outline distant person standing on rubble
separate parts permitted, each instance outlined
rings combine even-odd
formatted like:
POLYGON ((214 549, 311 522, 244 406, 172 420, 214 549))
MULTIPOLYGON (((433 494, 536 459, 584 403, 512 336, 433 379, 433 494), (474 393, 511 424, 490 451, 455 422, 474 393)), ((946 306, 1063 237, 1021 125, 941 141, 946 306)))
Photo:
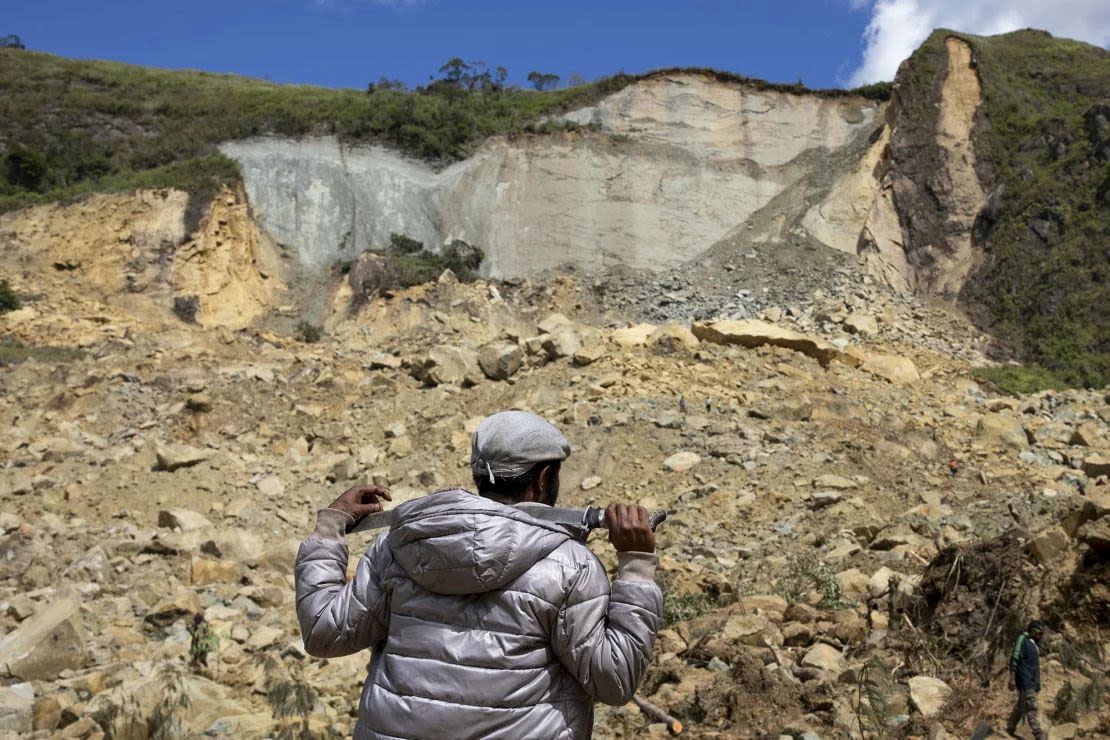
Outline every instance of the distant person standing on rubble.
POLYGON ((1007 732, 1013 737, 1020 737, 1017 733, 1017 728, 1024 717, 1033 733, 1035 740, 1044 740, 1047 736, 1040 726, 1037 710, 1037 695, 1041 689, 1039 651, 1038 641, 1042 639, 1044 630, 1042 622, 1034 619, 1017 639, 1009 664, 1009 690, 1017 692, 1016 702, 1007 724, 1007 732))

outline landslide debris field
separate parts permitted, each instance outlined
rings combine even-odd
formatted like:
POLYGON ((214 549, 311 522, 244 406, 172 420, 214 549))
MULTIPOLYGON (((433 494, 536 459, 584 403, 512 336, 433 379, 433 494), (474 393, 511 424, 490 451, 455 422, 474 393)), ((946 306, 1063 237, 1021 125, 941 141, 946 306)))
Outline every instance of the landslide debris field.
MULTIPOLYGON (((1047 622, 1040 705, 1055 738, 1110 737, 1110 390, 1107 386, 1108 52, 1029 30, 986 39, 937 30, 902 67, 895 86, 833 93, 775 86, 707 70, 670 70, 541 93, 483 87, 494 77, 444 78, 411 93, 380 82, 367 92, 282 87, 231 77, 69 61, 8 48, 0 57, 0 305, 0 738, 347 737, 369 654, 324 662, 303 654, 292 599, 292 560, 318 509, 356 482, 389 486, 396 503, 469 480, 469 436, 483 416, 508 408, 531 409, 561 426, 573 445, 560 501, 575 506, 625 500, 672 512, 658 538, 666 622, 639 696, 682 722, 691 738, 999 738, 1011 705, 1004 666, 1015 635, 1034 616, 1047 622), (205 669, 190 669, 188 624, 202 612, 219 639, 205 669), (997 367, 1001 341, 1032 367, 997 367), (1010 395, 1008 391, 1077 384, 1088 388, 1010 395)), ((596 710, 596 738, 666 737, 667 727, 632 704, 596 710)), ((613 569, 613 550, 596 534, 591 548, 613 569)), ((371 537, 351 537, 352 564, 371 537)))
MULTIPOLYGON (((1004 671, 1006 647, 1021 623, 1037 614, 1049 623, 1042 705, 1064 738, 1110 733, 1104 690, 1110 598, 1110 398, 1104 390, 1003 397, 971 377, 987 340, 954 311, 890 292, 867 278, 860 262, 840 260, 838 277, 803 293, 796 284, 768 282, 744 320, 616 325, 613 311, 641 300, 642 283, 615 281, 600 297, 592 279, 460 283, 448 272, 434 282, 368 299, 350 290, 360 264, 330 286, 324 332, 315 343, 255 325, 230 329, 235 313, 263 306, 260 321, 283 312, 280 270, 228 271, 227 245, 248 242, 235 194, 221 195, 219 211, 170 263, 147 259, 161 229, 155 214, 181 197, 164 192, 97 198, 67 209, 19 213, 3 222, 23 308, 2 314, 0 521, 0 732, 36 737, 273 736, 280 731, 349 734, 368 655, 324 662, 303 654, 292 604, 291 558, 319 508, 355 481, 378 481, 402 501, 445 485, 468 485, 469 434, 482 416, 507 407, 529 408, 559 424, 573 444, 561 499, 572 506, 628 500, 672 511, 658 538, 667 620, 640 695, 683 721, 689 737, 967 737, 987 722, 998 730, 1009 708, 1004 671), (227 310, 183 321, 166 306, 169 285, 208 285, 227 310), (203 612, 220 638, 206 671, 189 672, 187 623, 203 612)), ((665 736, 664 727, 630 705, 597 710, 597 738, 665 736)), ((737 271, 770 257, 732 255, 737 271)), ((593 548, 608 566, 616 563, 603 539, 593 548)), ((249 242, 264 263, 265 243, 249 242)))

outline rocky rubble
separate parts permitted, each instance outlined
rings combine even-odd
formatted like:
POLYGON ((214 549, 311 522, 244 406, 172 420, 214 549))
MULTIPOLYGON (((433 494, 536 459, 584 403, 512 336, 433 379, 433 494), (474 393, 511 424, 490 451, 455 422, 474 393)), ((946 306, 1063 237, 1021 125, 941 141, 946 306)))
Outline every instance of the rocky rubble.
MULTIPOLYGON (((1002 398, 969 377, 982 338, 958 318, 869 286, 799 296, 796 305, 766 305, 754 316, 633 324, 605 321, 606 304, 573 279, 511 285, 461 284, 447 276, 436 283, 376 298, 311 344, 263 327, 222 332, 107 310, 80 358, 29 360, 0 368, 3 466, 0 470, 0 731, 36 737, 146 736, 134 728, 156 715, 196 734, 266 738, 291 721, 350 733, 366 655, 323 662, 304 655, 292 606, 291 565, 297 543, 311 528, 314 511, 355 481, 387 485, 398 503, 445 485, 468 485, 469 435, 484 415, 508 407, 532 409, 562 426, 575 450, 564 472, 562 500, 572 506, 626 500, 672 512, 659 534, 660 576, 667 593, 666 624, 641 695, 683 721, 692 737, 850 737, 879 717, 906 734, 963 737, 1009 711, 995 653, 989 690, 981 689, 983 621, 973 639, 954 634, 955 614, 991 615, 974 597, 996 597, 1010 624, 1037 614, 1051 616, 1043 706, 1093 680, 1062 645, 1106 650, 1108 475, 1110 400, 1106 391, 1071 391, 1002 398), (199 611, 216 632, 220 647, 199 672, 187 668, 188 626, 199 611), (959 559, 964 585, 944 592, 936 575, 959 559), (1040 584, 1019 599, 1016 583, 1040 584)), ((636 706, 598 709, 597 738, 645 737, 660 732, 636 706)), ((37 315, 94 310, 65 287, 30 303, 37 315)), ((1090 737, 1107 730, 1108 714, 1101 705, 1077 711, 1072 723, 1090 737)), ((44 325, 5 315, 0 329, 34 341, 44 325)), ((600 537, 590 544, 607 565, 616 566, 612 551, 600 537)), ((352 536, 355 553, 370 540, 352 536)))

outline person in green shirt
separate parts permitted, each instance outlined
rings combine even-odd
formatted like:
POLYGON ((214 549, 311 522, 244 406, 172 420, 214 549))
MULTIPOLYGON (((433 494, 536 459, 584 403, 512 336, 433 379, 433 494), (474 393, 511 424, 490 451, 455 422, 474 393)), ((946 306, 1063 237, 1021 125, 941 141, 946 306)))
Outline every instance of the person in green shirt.
POLYGON ((188 628, 191 635, 190 652, 190 666, 195 672, 203 668, 207 668, 207 658, 209 653, 217 649, 219 644, 219 638, 212 630, 209 624, 204 618, 203 614, 198 612, 194 617, 193 624, 188 628))
POLYGON ((1017 733, 1017 728, 1023 718, 1027 721, 1033 733, 1035 740, 1043 740, 1047 737, 1040 725, 1037 713, 1037 695, 1041 688, 1038 642, 1042 640, 1045 628, 1040 620, 1032 620, 1026 630, 1016 640, 1009 665, 1009 690, 1017 692, 1017 699, 1007 725, 1007 731, 1013 737, 1020 737, 1017 733))

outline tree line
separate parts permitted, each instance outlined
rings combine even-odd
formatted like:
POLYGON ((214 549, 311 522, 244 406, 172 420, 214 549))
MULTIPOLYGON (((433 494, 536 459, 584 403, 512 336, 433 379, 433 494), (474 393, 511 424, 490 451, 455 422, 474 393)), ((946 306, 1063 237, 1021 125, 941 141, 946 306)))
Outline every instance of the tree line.
MULTIPOLYGON (((449 95, 460 92, 498 93, 507 89, 508 70, 501 65, 492 69, 483 61, 466 62, 461 57, 453 57, 439 68, 440 78, 431 77, 428 85, 416 88, 416 92, 432 94, 440 93, 449 95)), ((562 77, 556 74, 532 71, 527 75, 527 79, 534 89, 541 92, 556 89, 562 77)), ((376 82, 368 83, 367 92, 372 93, 377 90, 404 91, 408 88, 403 81, 391 80, 383 76, 376 82)), ((572 74, 568 81, 573 85, 586 84, 584 78, 577 74, 572 74)))

